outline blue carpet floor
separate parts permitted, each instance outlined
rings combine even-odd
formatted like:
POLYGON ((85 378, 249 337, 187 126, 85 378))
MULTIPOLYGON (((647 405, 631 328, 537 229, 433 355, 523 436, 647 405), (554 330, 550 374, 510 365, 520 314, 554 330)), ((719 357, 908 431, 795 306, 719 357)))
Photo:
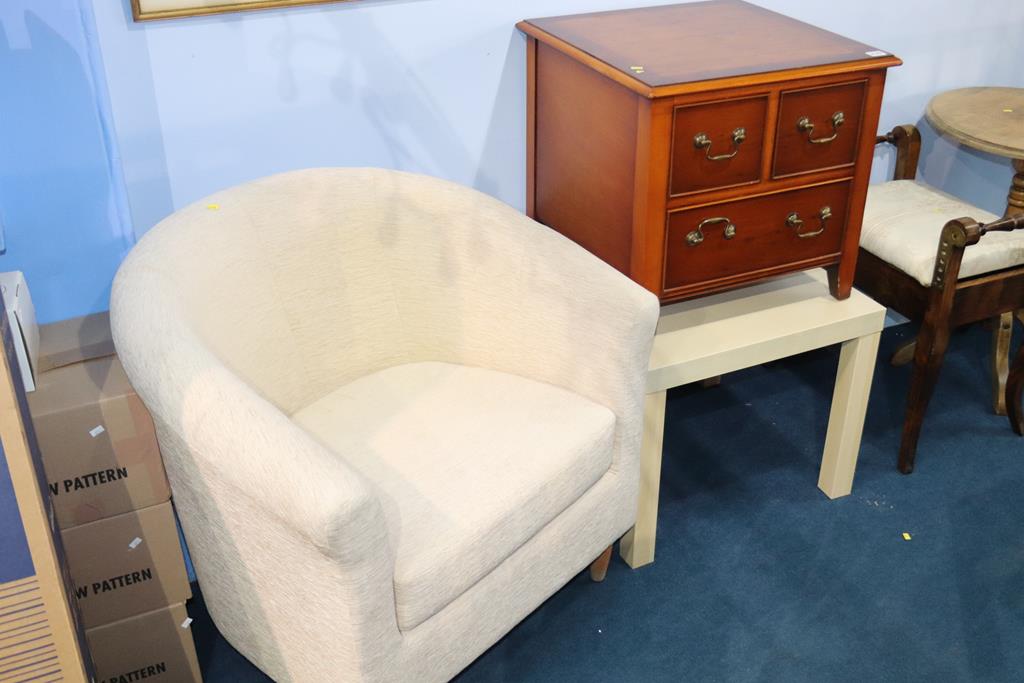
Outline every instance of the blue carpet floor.
MULTIPOLYGON (((955 334, 920 445, 917 470, 911 477, 897 474, 895 464, 910 369, 889 367, 887 357, 915 331, 906 325, 884 333, 853 494, 831 502, 815 488, 839 349, 825 349, 727 376, 719 388, 684 387, 669 394, 656 563, 633 572, 617 556, 603 585, 581 574, 459 676, 458 683, 550 681, 1024 681, 1024 510, 1018 497, 1024 488, 1024 441, 1012 434, 1006 419, 991 414, 988 372, 988 333, 978 327, 955 334)), ((190 609, 197 620, 193 628, 207 682, 268 681, 222 640, 204 612, 200 598, 190 609)))

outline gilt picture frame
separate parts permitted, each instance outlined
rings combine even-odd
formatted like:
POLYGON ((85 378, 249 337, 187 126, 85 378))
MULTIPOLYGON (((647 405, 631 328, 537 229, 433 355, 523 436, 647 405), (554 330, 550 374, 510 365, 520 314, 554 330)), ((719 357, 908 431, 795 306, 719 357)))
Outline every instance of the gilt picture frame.
POLYGON ((353 0, 131 0, 132 13, 135 21, 145 21, 235 12, 299 6, 348 2, 353 0))

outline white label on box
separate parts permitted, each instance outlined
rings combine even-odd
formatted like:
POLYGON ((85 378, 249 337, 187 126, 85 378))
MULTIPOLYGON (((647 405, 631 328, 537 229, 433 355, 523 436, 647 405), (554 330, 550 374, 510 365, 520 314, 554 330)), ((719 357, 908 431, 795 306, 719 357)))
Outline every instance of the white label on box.
POLYGON ((189 617, 187 617, 181 624, 181 628, 185 629, 189 628, 189 627, 193 621, 193 619, 189 617))
POLYGON ((89 433, 91 437, 95 438, 105 432, 105 428, 101 425, 97 425, 97 426, 90 430, 89 433))
POLYGON ((128 545, 129 548, 133 550, 137 547, 142 543, 142 539, 138 537, 135 537, 128 545))

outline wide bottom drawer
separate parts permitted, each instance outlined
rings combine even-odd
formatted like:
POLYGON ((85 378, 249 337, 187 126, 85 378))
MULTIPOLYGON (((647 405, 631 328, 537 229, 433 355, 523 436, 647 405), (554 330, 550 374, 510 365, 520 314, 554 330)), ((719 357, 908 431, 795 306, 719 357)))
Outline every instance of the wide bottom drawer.
POLYGON ((666 296, 672 296, 675 290, 682 290, 761 271, 769 275, 788 266, 839 254, 846 225, 850 181, 829 184, 690 208, 672 210, 668 215, 663 289, 666 296))

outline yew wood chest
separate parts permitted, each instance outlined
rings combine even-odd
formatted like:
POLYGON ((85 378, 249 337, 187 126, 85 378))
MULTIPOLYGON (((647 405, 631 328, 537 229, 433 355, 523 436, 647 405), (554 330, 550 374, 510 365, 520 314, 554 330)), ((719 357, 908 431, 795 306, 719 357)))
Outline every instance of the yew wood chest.
POLYGON ((846 298, 850 293, 886 69, 902 62, 891 54, 738 0, 713 1, 529 20, 517 24, 528 37, 527 213, 574 240, 668 302, 735 287, 778 274, 825 266, 834 297, 846 298))

